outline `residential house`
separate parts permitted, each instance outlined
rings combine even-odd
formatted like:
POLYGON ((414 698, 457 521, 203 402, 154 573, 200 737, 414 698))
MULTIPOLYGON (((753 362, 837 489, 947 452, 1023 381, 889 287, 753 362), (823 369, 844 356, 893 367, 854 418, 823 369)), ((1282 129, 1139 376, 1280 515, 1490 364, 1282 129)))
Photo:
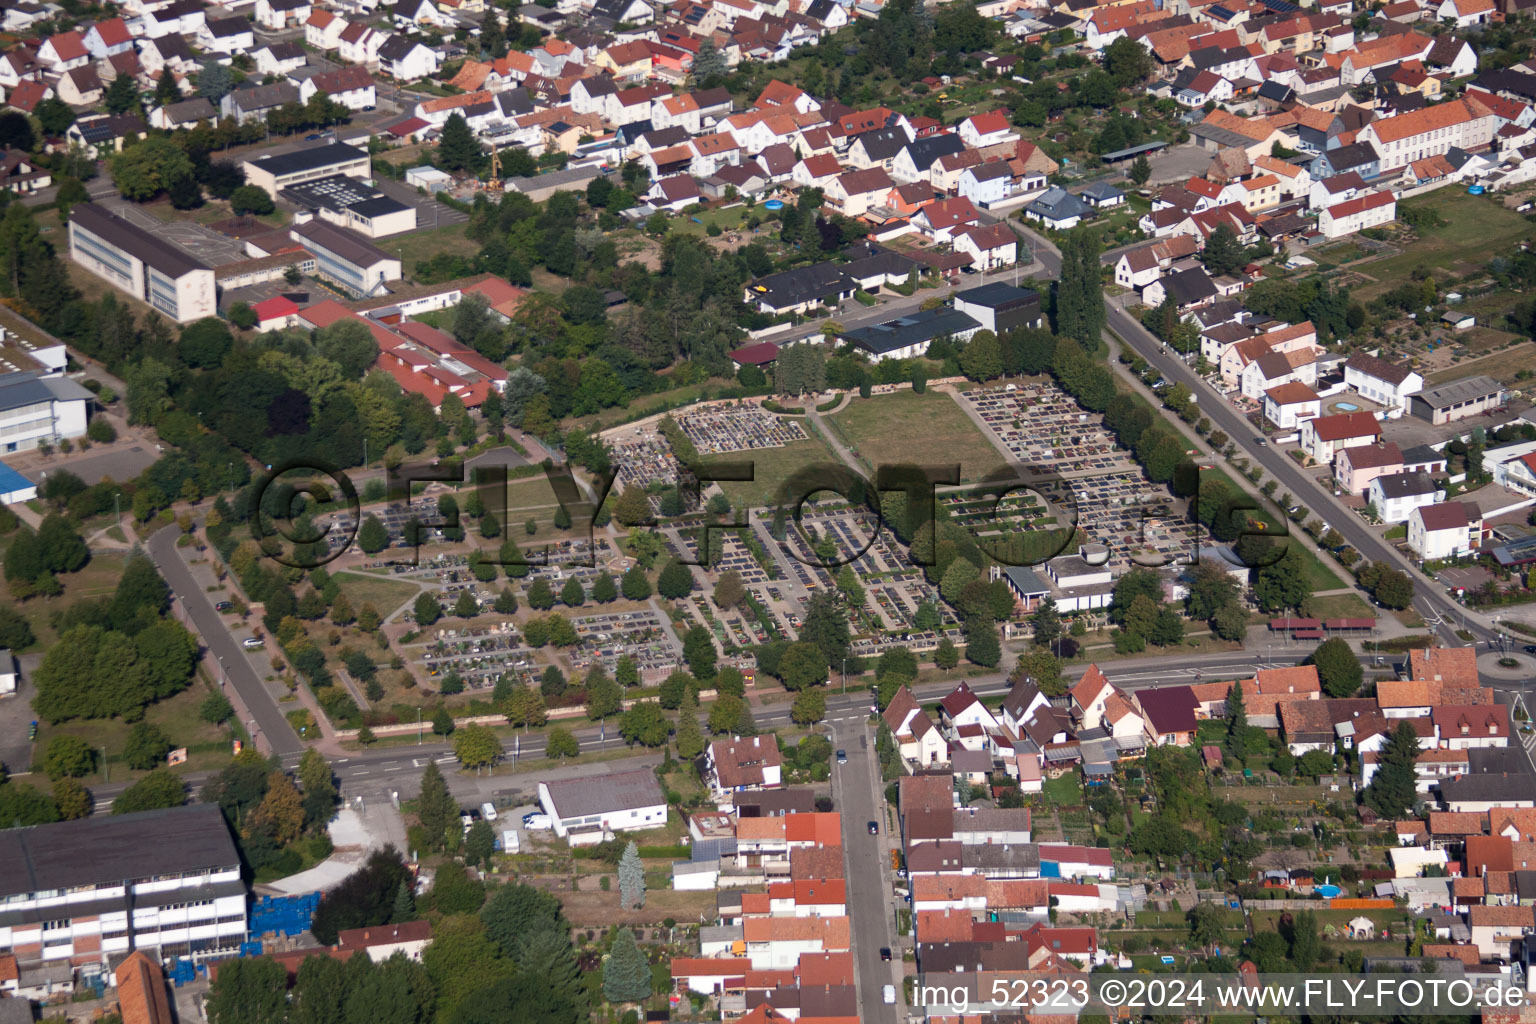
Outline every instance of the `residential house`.
POLYGON ((1357 495, 1364 495, 1372 482, 1376 477, 1399 474, 1404 471, 1402 452, 1395 442, 1382 442, 1343 449, 1337 453, 1333 464, 1335 484, 1343 491, 1357 495))
POLYGON ((353 111, 372 109, 376 103, 376 85, 365 68, 358 66, 348 66, 329 71, 324 71, 307 77, 299 87, 300 101, 306 103, 316 94, 322 94, 353 111))
POLYGON ((415 38, 394 34, 386 38, 376 51, 380 71, 399 81, 413 81, 436 74, 440 63, 437 53, 415 38))
POLYGON ((1005 222, 996 222, 985 226, 970 226, 954 233, 952 243, 955 252, 969 254, 972 258, 972 265, 976 270, 985 272, 1013 264, 1017 259, 1018 238, 1005 222))
POLYGON ((5 149, 0 155, 0 191, 6 191, 16 195, 27 195, 47 187, 51 184, 51 173, 33 163, 29 155, 20 151, 5 149))
POLYGON ((338 48, 341 34, 348 26, 348 22, 332 12, 324 9, 314 9, 305 24, 305 40, 308 45, 320 51, 328 53, 338 48))
POLYGON ((899 752, 906 761, 921 768, 948 763, 948 743, 932 720, 917 702, 908 687, 902 686, 881 715, 891 731, 899 752))
POLYGON ((296 43, 282 43, 265 44, 251 52, 258 72, 263 75, 283 76, 303 66, 306 61, 305 51, 296 43))
POLYGON ((980 223, 980 216, 974 205, 963 196, 950 199, 938 200, 925 206, 912 217, 912 224, 920 233, 938 243, 949 242, 957 231, 980 223))
POLYGON ((1381 169, 1387 171, 1402 168, 1417 160, 1444 153, 1453 147, 1470 152, 1486 148, 1501 124, 1493 112, 1474 98, 1464 97, 1373 121, 1357 132, 1357 142, 1370 142, 1381 155, 1381 169))
POLYGON ((888 173, 880 167, 871 167, 866 169, 847 172, 832 180, 825 189, 825 206, 847 217, 854 218, 862 216, 871 208, 878 205, 893 186, 894 182, 888 173))
POLYGON ((94 23, 83 34, 83 43, 93 58, 99 60, 118 54, 131 51, 133 47, 133 37, 122 17, 112 17, 94 23))
POLYGON ((1367 193, 1323 209, 1318 217, 1318 229, 1325 237, 1332 239, 1355 233, 1364 229, 1392 222, 1396 217, 1396 197, 1391 191, 1367 192, 1367 193))
POLYGON ((1004 110, 999 109, 990 112, 973 115, 962 120, 957 127, 957 131, 962 141, 970 148, 980 149, 999 144, 1017 141, 1021 137, 1012 128, 1004 110))
POLYGON ((782 785, 782 757, 776 737, 771 735, 763 736, 722 738, 711 742, 706 750, 704 778, 710 786, 716 800, 727 800, 738 791, 772 788, 782 785))
POLYGON ((293 26, 303 25, 309 19, 313 6, 311 0, 256 0, 254 11, 255 20, 258 25, 271 30, 280 30, 293 26))
POLYGON ((1410 512, 1417 507, 1435 504, 1445 499, 1445 491, 1424 473, 1399 473, 1398 474, 1377 476, 1370 481, 1367 491, 1369 502, 1375 507, 1378 517, 1382 522, 1391 524, 1406 523, 1410 512))
POLYGON ((1081 198, 1057 186, 1052 186, 1022 209, 1025 216, 1057 231, 1067 231, 1078 225, 1083 220, 1092 217, 1092 210, 1081 198))
POLYGON ((1010 165, 1003 161, 990 161, 968 168, 961 174, 956 187, 958 195, 970 199, 978 208, 987 208, 994 204, 1002 202, 1014 195, 1016 182, 1010 165))
MULTIPOLYGON (((242 15, 220 18, 208 18, 198 33, 197 40, 199 48, 207 52, 229 54, 250 52, 255 46, 254 28, 251 22, 242 15)), ((333 21, 340 22, 327 12, 315 12, 331 17, 333 21)))
POLYGON ((1289 382, 1265 391, 1264 412, 1266 420, 1283 430, 1289 430, 1298 427, 1301 420, 1320 416, 1320 398, 1312 388, 1299 382, 1289 382))
POLYGON ((59 79, 56 85, 56 93, 59 99, 72 106, 94 106, 101 101, 104 89, 96 68, 88 65, 65 72, 59 79))
POLYGON ((166 130, 172 130, 195 127, 200 120, 212 123, 218 119, 218 115, 211 103, 204 97, 191 99, 169 104, 151 111, 148 121, 151 127, 166 130))
POLYGON ((902 182, 930 182, 933 165, 942 158, 966 151, 964 143, 955 133, 943 133, 915 139, 904 147, 892 161, 890 171, 893 177, 902 182))
POLYGON ((1323 151, 1313 161, 1310 167, 1310 174, 1314 182, 1353 172, 1359 175, 1362 182, 1374 179, 1382 174, 1383 166, 1379 151, 1373 140, 1363 140, 1358 137, 1356 142, 1323 151))
POLYGON ((1421 561, 1436 561, 1474 556, 1481 544, 1483 531, 1482 516, 1476 504, 1470 502, 1452 501, 1437 504, 1416 506, 1409 514, 1407 539, 1409 546, 1421 561))
POLYGON ((1380 425, 1374 416, 1366 411, 1323 416, 1302 422, 1300 443, 1303 450, 1317 464, 1330 465, 1338 452, 1346 448, 1377 443, 1381 436, 1380 425))
POLYGON ((1192 690, 1188 685, 1139 690, 1134 695, 1134 701, 1144 717, 1146 735, 1150 744, 1156 746, 1190 746, 1196 730, 1196 699, 1192 690))
POLYGON ((1408 397, 1422 390, 1424 377, 1410 366, 1400 363, 1391 363, 1376 356, 1364 353, 1355 353, 1344 364, 1345 385, 1367 400, 1395 411, 1394 419, 1406 410, 1408 397))

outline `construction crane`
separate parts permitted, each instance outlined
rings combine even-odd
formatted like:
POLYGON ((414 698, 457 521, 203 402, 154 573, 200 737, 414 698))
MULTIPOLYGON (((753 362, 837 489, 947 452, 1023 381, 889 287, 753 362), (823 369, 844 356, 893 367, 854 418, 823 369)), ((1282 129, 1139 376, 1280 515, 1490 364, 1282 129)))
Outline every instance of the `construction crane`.
POLYGON ((490 177, 486 187, 488 191, 500 192, 504 185, 500 173, 501 167, 498 148, 493 145, 491 154, 490 171, 490 177))

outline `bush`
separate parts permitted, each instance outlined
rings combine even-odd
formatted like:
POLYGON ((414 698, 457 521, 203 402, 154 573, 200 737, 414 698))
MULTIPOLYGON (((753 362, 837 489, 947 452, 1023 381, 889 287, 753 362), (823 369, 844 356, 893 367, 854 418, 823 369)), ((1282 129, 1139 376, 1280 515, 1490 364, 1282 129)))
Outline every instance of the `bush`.
POLYGON ((116 440, 117 432, 110 422, 103 416, 97 416, 90 421, 87 431, 87 435, 92 441, 100 443, 110 443, 116 440))

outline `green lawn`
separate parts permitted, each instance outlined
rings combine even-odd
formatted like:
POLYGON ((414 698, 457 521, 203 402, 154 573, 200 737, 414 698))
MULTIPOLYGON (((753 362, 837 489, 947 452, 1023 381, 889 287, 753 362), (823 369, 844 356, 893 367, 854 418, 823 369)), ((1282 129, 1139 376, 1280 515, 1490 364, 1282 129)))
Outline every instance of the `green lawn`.
POLYGON ((716 224, 724 233, 740 228, 745 222, 750 212, 745 204, 729 207, 706 210, 693 216, 675 216, 670 222, 672 232, 701 235, 706 233, 708 226, 716 224))
POLYGON ((1293 539, 1293 545, 1301 552, 1308 576, 1308 587, 1313 593, 1343 588, 1347 585, 1345 581, 1321 561, 1317 553, 1308 545, 1299 539, 1293 539))
POLYGON ((94 552, 89 562, 78 572, 58 576, 64 591, 60 596, 47 598, 35 597, 16 605, 17 609, 28 621, 38 643, 33 649, 47 649, 57 641, 57 633, 50 622, 53 614, 82 599, 112 596, 122 572, 125 555, 119 552, 94 552))
POLYGON ((1046 779, 1043 784, 1043 793, 1048 801, 1059 806, 1076 806, 1082 804, 1082 790, 1076 771, 1070 771, 1057 778, 1046 779))
POLYGON ((361 609, 364 604, 372 603, 381 617, 385 617, 417 594, 418 588, 411 584, 374 575, 350 572, 340 572, 333 577, 352 604, 354 609, 361 609))
POLYGON ((457 251, 471 254, 476 244, 465 238, 466 223, 462 222, 425 231, 412 232, 385 240, 380 247, 388 254, 400 256, 404 262, 406 277, 412 276, 415 266, 442 251, 457 251))
POLYGON ((718 484, 737 508, 756 508, 775 505, 781 488, 798 472, 820 465, 843 465, 820 438, 814 435, 805 440, 774 448, 756 449, 746 452, 724 453, 704 461, 737 462, 750 460, 754 466, 754 480, 747 482, 722 482, 718 484))
POLYGON ((1419 229, 1419 239, 1398 255, 1352 268, 1376 280, 1351 289, 1353 297, 1363 301, 1385 292, 1406 280, 1414 269, 1421 267, 1449 270, 1457 274, 1465 274, 1481 266, 1493 255, 1530 235, 1530 226, 1523 215, 1507 209, 1496 196, 1473 196, 1453 185, 1422 196, 1405 201, 1403 207, 1434 210, 1445 222, 1439 227, 1419 229))
POLYGON ((845 410, 830 417, 840 430, 842 438, 871 470, 886 464, 908 463, 939 465, 959 463, 963 482, 978 481, 1003 465, 1005 457, 948 394, 932 391, 921 395, 906 391, 866 398, 854 398, 845 410))
POLYGON ((1359 594, 1340 594, 1326 597, 1318 597, 1308 600, 1307 609, 1311 618, 1376 618, 1376 613, 1359 594))
MULTIPOLYGON (((189 747, 189 759, 181 771, 203 770, 221 765, 230 758, 229 728, 210 725, 199 717, 199 707, 213 688, 198 676, 187 689, 172 697, 152 705, 145 711, 145 721, 157 726, 174 745, 189 747)), ((41 757, 50 739, 59 735, 72 735, 86 740, 96 751, 99 765, 102 749, 105 748, 112 779, 119 780, 143 773, 132 772, 120 759, 131 724, 115 718, 66 721, 55 725, 40 721, 38 736, 33 748, 34 757, 41 757)), ((84 780, 88 786, 101 778, 99 773, 95 778, 84 780)))

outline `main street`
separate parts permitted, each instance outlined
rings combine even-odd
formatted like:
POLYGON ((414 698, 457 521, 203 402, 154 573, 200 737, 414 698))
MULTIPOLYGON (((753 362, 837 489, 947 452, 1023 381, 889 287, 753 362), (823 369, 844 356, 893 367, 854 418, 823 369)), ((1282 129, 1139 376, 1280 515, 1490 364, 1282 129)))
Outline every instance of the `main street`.
POLYGON ((879 949, 893 947, 891 892, 889 886, 888 821, 872 735, 862 716, 845 714, 835 719, 829 707, 830 737, 835 749, 847 750, 847 763, 834 763, 832 780, 834 804, 841 817, 847 904, 858 994, 859 1020, 868 1024, 896 1021, 898 1008, 883 1003, 883 987, 898 983, 899 956, 888 963, 880 959, 879 949), (871 820, 879 823, 879 834, 870 835, 866 826, 871 820))
MULTIPOLYGON (((1187 386, 1202 411, 1249 459, 1260 466, 1299 502, 1321 516, 1367 560, 1390 564, 1410 573, 1416 585, 1413 606, 1447 644, 1459 645, 1465 642, 1456 636, 1456 625, 1466 612, 1436 584, 1420 575, 1414 566, 1286 455, 1275 447, 1250 447, 1255 428, 1176 353, 1167 348, 1124 309, 1106 300, 1109 327, 1138 355, 1160 371, 1166 380, 1187 386)), ((1061 255, 1048 241, 1026 228, 1037 258, 1050 278, 1060 278, 1061 255)), ((1497 633, 1468 617, 1464 627, 1478 641, 1491 641, 1497 633)))

